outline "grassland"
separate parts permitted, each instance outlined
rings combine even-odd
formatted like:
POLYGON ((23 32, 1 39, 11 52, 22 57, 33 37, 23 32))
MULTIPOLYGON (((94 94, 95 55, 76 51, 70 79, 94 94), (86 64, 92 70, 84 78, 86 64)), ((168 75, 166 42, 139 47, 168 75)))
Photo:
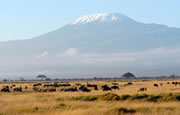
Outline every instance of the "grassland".
MULTIPOLYGON (((32 91, 32 83, 22 82, 12 83, 0 83, 0 88, 6 85, 16 84, 16 88, 20 86, 24 88, 26 85, 29 89, 23 89, 23 92, 13 92, 11 88, 11 93, 6 93, 0 92, 0 115, 60 115, 119 115, 123 114, 146 115, 180 115, 180 85, 167 84, 167 82, 177 81, 180 82, 180 80, 145 80, 147 81, 138 80, 130 81, 134 85, 124 86, 128 81, 116 81, 120 89, 119 90, 115 90, 103 92, 100 87, 105 84, 112 86, 112 81, 92 81, 88 83, 93 84, 98 84, 98 91, 91 90, 93 91, 87 93, 78 91, 79 92, 60 92, 61 88, 57 88, 57 92, 44 92, 46 93, 32 91), (141 92, 137 91, 142 87, 146 87, 148 91, 141 92), (160 84, 161 83, 164 85, 157 87, 153 86, 154 83, 160 84)), ((74 81, 69 83, 73 85, 70 87, 75 87, 75 83, 87 84, 83 81, 74 81)))

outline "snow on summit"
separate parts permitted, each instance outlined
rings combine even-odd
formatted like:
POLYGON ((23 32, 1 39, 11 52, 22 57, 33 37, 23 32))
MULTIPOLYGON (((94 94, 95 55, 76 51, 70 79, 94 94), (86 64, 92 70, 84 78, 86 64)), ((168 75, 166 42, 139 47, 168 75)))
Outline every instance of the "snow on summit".
POLYGON ((71 23, 74 24, 84 24, 98 21, 101 22, 111 22, 119 20, 123 20, 123 19, 128 17, 124 15, 119 13, 101 13, 97 14, 93 14, 82 16, 77 19, 73 22, 71 23))

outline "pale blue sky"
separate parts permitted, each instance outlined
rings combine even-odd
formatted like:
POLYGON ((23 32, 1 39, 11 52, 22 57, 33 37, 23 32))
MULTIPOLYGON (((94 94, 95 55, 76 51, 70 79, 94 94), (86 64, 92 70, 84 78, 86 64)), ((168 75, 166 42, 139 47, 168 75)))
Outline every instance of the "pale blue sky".
POLYGON ((180 9, 179 4, 180 6, 180 0, 0 0, 0 41, 3 41, 19 39, 25 39, 34 37, 61 27, 66 24, 71 22, 80 16, 88 14, 96 13, 109 12, 119 12, 124 14, 135 20, 142 22, 148 23, 152 23, 164 24, 173 27, 180 27, 180 15, 179 13, 180 9))

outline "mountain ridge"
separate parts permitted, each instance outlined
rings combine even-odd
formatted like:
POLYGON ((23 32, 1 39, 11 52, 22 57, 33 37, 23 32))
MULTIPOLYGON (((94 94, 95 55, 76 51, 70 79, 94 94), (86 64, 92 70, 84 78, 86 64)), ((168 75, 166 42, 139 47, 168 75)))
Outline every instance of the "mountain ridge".
POLYGON ((179 35, 180 36, 180 28, 172 28, 164 25, 152 24, 146 24, 139 22, 135 21, 127 16, 123 14, 117 13, 105 13, 101 14, 95 14, 93 18, 92 16, 93 15, 87 15, 92 17, 91 21, 88 17, 85 22, 88 20, 92 23, 81 23, 81 21, 75 24, 70 23, 58 29, 36 37, 34 38, 23 40, 4 42, 0 42, 0 51, 3 52, 3 49, 9 49, 9 54, 16 54, 13 52, 17 52, 20 56, 24 51, 32 55, 35 55, 42 52, 46 51, 55 53, 62 52, 69 48, 76 48, 82 50, 82 52, 91 52, 91 53, 95 52, 106 53, 119 52, 124 51, 124 52, 128 51, 147 50, 152 48, 167 47, 171 47, 178 46, 180 43, 179 35), (117 20, 113 20, 114 23, 110 23, 113 16, 117 16, 117 20), (109 19, 107 22, 102 20, 104 17, 109 19), (120 18, 125 17, 123 21, 118 19, 118 15, 120 18), (98 23, 94 23, 96 20, 98 23), (101 21, 99 24, 99 19, 101 21), (95 17, 98 16, 98 18, 95 17))
POLYGON ((130 18, 123 14, 119 13, 97 13, 95 14, 91 14, 82 16, 78 18, 70 24, 74 24, 72 25, 77 24, 83 24, 90 23, 98 21, 99 22, 107 22, 112 23, 114 21, 119 21, 128 20, 126 19, 130 20, 130 18))
POLYGON ((119 71, 124 72, 130 71, 134 73, 139 72, 147 73, 151 74, 151 73, 155 74, 173 72, 178 73, 179 64, 180 40, 180 29, 157 24, 147 24, 136 21, 130 18, 123 20, 113 20, 113 24, 111 21, 113 17, 111 15, 108 21, 102 21, 101 18, 95 18, 97 22, 96 24, 93 17, 90 23, 82 23, 74 24, 70 23, 58 29, 30 39, 4 42, 0 42, 0 53, 1 51, 0 60, 1 58, 0 65, 1 69, 0 72, 1 75, 8 75, 5 73, 9 73, 14 76, 13 71, 18 76, 25 75, 30 74, 28 75, 43 73, 54 75, 67 75, 65 73, 73 75, 83 75, 83 73, 87 73, 91 76, 97 75, 99 73, 103 74, 103 76, 110 75, 119 75, 119 71), (26 74, 21 74, 24 72, 26 74))

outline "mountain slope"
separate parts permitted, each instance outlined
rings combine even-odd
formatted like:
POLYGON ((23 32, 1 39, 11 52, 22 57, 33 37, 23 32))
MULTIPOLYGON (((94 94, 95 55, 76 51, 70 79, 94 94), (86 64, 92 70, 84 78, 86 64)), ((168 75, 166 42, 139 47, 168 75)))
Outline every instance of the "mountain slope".
POLYGON ((6 55, 25 55, 23 54, 30 55, 35 55, 45 51, 50 52, 53 54, 56 53, 61 52, 69 48, 77 48, 84 52, 92 52, 109 53, 125 51, 134 51, 145 50, 153 48, 166 47, 175 47, 180 45, 180 29, 176 28, 171 28, 163 25, 153 24, 146 24, 137 22, 122 14, 116 13, 104 13, 100 14, 95 14, 91 15, 83 16, 79 18, 73 22, 59 29, 45 34, 32 39, 26 40, 21 40, 6 42, 0 42, 0 50, 1 54, 6 55), (7 50, 4 49, 9 49, 7 50))
POLYGON ((116 13, 104 13, 100 14, 94 14, 81 17, 71 23, 66 25, 61 28, 37 37, 31 39, 0 42, 0 76, 8 76, 12 77, 27 76, 31 77, 39 74, 43 74, 60 77, 58 75, 73 77, 79 77, 86 76, 90 77, 95 76, 112 76, 110 77, 119 76, 119 72, 123 73, 130 71, 138 75, 138 73, 145 75, 160 74, 174 74, 179 73, 180 62, 179 58, 180 48, 180 29, 168 27, 164 25, 154 24, 146 24, 138 22, 122 14, 116 13))

